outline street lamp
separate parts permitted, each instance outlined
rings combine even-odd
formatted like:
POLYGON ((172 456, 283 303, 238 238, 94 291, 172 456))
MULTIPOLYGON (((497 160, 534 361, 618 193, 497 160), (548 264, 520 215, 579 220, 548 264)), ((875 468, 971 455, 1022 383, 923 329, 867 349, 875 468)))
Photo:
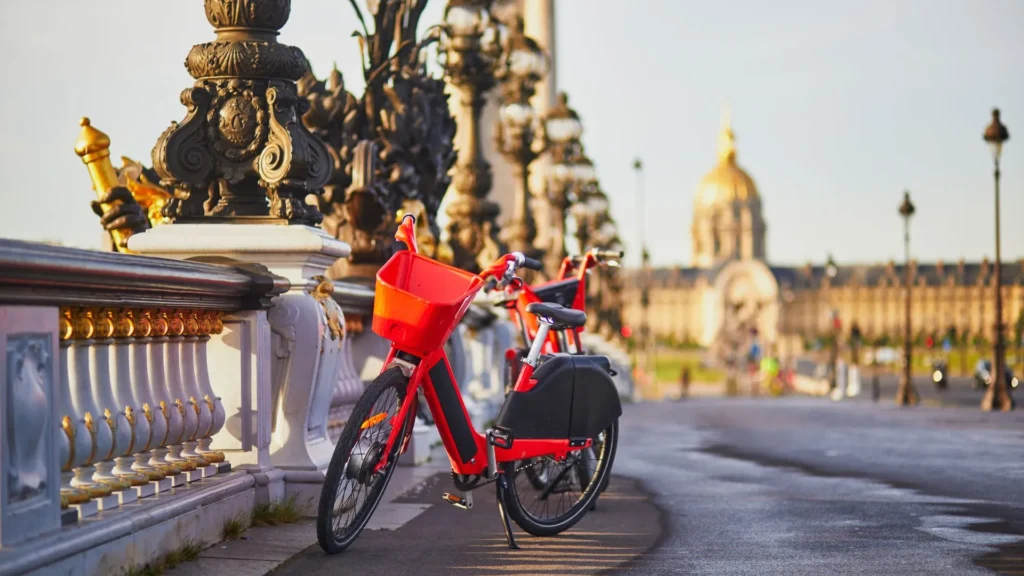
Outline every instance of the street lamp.
POLYGON ((532 246, 536 236, 536 228, 530 205, 531 194, 529 190, 529 166, 547 147, 543 129, 539 139, 535 138, 535 112, 529 102, 535 93, 535 86, 549 70, 548 57, 535 41, 524 34, 522 17, 517 17, 510 32, 503 63, 497 71, 502 83, 503 98, 496 133, 497 149, 514 165, 516 182, 514 210, 512 218, 502 231, 502 238, 508 245, 509 249, 523 252, 535 258, 539 252, 532 246))
POLYGON ((991 123, 985 130, 983 137, 989 144, 992 150, 994 166, 995 214, 995 264, 994 268, 995 310, 995 320, 994 357, 992 367, 993 376, 992 383, 988 388, 982 401, 981 408, 986 411, 993 410, 1009 411, 1013 409, 1014 403, 1008 392, 1005 365, 1005 348, 1003 324, 1000 231, 1000 159, 1003 145, 1009 138, 1008 129, 1000 122, 1000 113, 998 109, 993 109, 991 123))
MULTIPOLYGON (((840 322, 838 310, 833 309, 830 316, 830 319, 832 335, 829 358, 831 371, 830 388, 834 390, 837 386, 838 382, 838 364, 840 329, 840 322)), ((838 267, 831 254, 829 254, 826 261, 825 272, 829 280, 829 289, 831 292, 832 287, 832 283, 838 275, 838 267)))
POLYGON ((903 219, 904 225, 905 272, 904 289, 905 310, 904 329, 904 364, 895 401, 898 406, 918 404, 918 396, 912 381, 912 348, 911 325, 911 294, 913 277, 910 262, 909 239, 909 222, 915 212, 915 208, 910 199, 909 192, 905 191, 903 201, 899 208, 899 213, 903 219))
POLYGON ((458 124, 466 131, 466 148, 460 152, 455 168, 452 181, 456 196, 446 209, 450 219, 448 230, 455 265, 475 272, 499 254, 500 248, 496 236, 496 220, 501 208, 487 197, 491 189, 492 181, 490 165, 482 155, 479 128, 479 121, 486 94, 496 84, 495 72, 501 61, 503 27, 489 17, 490 0, 449 0, 444 13, 440 46, 439 62, 451 84, 460 91, 464 111, 458 124))
POLYGON ((546 115, 543 125, 546 139, 553 163, 549 175, 549 191, 548 198, 553 212, 555 229, 552 234, 552 243, 547 252, 547 267, 550 274, 554 274, 558 269, 565 254, 565 221, 567 208, 574 201, 579 187, 586 186, 596 181, 596 172, 591 161, 585 156, 580 138, 583 132, 583 127, 578 115, 568 104, 568 97, 564 92, 559 94, 557 103, 546 115))

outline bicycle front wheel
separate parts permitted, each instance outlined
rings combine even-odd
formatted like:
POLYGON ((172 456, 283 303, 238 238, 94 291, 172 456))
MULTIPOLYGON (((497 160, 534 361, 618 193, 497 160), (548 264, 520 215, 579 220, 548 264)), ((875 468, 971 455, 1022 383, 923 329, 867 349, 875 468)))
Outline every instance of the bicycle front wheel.
POLYGON ((564 461, 556 461, 550 457, 538 459, 533 464, 541 466, 537 461, 545 461, 544 482, 541 488, 537 487, 539 475, 527 474, 523 466, 528 464, 511 462, 504 464, 503 470, 509 485, 508 515, 525 531, 536 536, 552 536, 567 530, 582 518, 595 502, 607 479, 617 446, 618 424, 617 420, 596 437, 591 448, 571 453, 564 461))
POLYGON ((401 447, 411 430, 414 414, 410 411, 405 422, 399 424, 404 430, 393 446, 386 465, 378 471, 373 471, 381 460, 407 390, 408 380, 397 367, 380 374, 357 401, 338 441, 327 472, 318 507, 317 532, 319 545, 329 554, 337 554, 352 544, 365 526, 380 501, 396 465, 401 447))

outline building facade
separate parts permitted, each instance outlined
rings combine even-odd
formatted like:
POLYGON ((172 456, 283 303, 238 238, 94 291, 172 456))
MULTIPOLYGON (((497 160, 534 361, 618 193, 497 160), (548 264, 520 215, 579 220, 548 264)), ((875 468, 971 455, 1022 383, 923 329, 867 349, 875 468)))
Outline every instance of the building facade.
MULTIPOLYGON (((652 333, 660 340, 698 345, 719 351, 748 345, 755 339, 763 347, 782 356, 796 355, 812 340, 836 336, 845 341, 856 325, 864 343, 900 341, 904 330, 904 300, 905 266, 891 262, 878 264, 775 266, 768 261, 765 242, 766 226, 762 213, 762 199, 753 178, 737 164, 735 140, 727 114, 723 119, 717 165, 698 183, 691 230, 693 242, 691 267, 656 268, 649 271, 649 322, 652 333)), ((994 336, 994 266, 987 259, 980 262, 910 262, 912 282, 912 335, 923 342, 929 336, 941 343, 952 332, 957 343, 988 344, 994 336)), ((1002 263, 1004 322, 1010 343, 1024 308, 1024 259, 1002 263)), ((634 271, 628 278, 624 312, 627 325, 640 326, 642 273, 634 271)))

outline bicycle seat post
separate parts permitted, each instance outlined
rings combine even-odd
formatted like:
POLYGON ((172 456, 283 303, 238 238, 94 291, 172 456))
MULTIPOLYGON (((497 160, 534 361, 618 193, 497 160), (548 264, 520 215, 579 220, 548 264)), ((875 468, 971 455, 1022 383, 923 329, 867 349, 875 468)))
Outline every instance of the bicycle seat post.
POLYGON ((523 362, 531 366, 536 367, 544 344, 551 328, 552 323, 550 319, 538 316, 538 319, 540 324, 537 333, 532 342, 529 352, 523 362))

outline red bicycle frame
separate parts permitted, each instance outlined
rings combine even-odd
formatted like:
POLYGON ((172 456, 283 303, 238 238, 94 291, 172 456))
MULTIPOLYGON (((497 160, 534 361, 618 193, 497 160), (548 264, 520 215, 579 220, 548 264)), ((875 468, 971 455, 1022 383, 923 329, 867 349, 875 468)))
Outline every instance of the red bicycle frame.
MULTIPOLYGON (((476 430, 467 411, 448 359, 442 346, 423 355, 404 350, 393 342, 382 371, 396 367, 400 368, 409 379, 405 397, 397 413, 392 420, 392 430, 380 461, 374 471, 384 469, 394 446, 407 429, 402 425, 414 413, 417 394, 422 390, 454 472, 465 475, 481 475, 488 467, 488 438, 476 430)), ((570 446, 570 439, 524 439, 515 439, 510 448, 494 446, 494 462, 499 463, 549 456, 561 461, 571 452, 588 448, 593 441, 570 446)), ((405 243, 413 254, 417 252, 412 219, 406 218, 396 234, 396 239, 405 243)), ((506 254, 479 275, 482 279, 490 276, 501 278, 509 268, 509 261, 516 256, 506 254)), ((522 392, 530 390, 537 382, 532 378, 533 366, 524 363, 514 388, 522 392)), ((407 447, 408 438, 403 438, 402 453, 407 447)), ((483 283, 477 283, 475 290, 482 288, 483 283)))
MULTIPOLYGON (((540 325, 536 317, 526 312, 526 307, 531 303, 543 301, 535 291, 569 280, 576 280, 578 284, 571 303, 562 305, 578 310, 585 311, 587 286, 586 277, 588 271, 598 265, 599 259, 591 252, 587 252, 578 264, 573 257, 566 256, 563 260, 557 278, 551 281, 535 286, 522 285, 513 306, 509 307, 510 317, 519 327, 527 344, 534 341, 540 325)), ((548 354, 559 352, 568 352, 565 345, 568 342, 561 342, 559 334, 552 331, 547 336, 542 352, 548 354)), ((580 350, 580 333, 584 331, 583 327, 570 329, 578 353, 580 350)))

